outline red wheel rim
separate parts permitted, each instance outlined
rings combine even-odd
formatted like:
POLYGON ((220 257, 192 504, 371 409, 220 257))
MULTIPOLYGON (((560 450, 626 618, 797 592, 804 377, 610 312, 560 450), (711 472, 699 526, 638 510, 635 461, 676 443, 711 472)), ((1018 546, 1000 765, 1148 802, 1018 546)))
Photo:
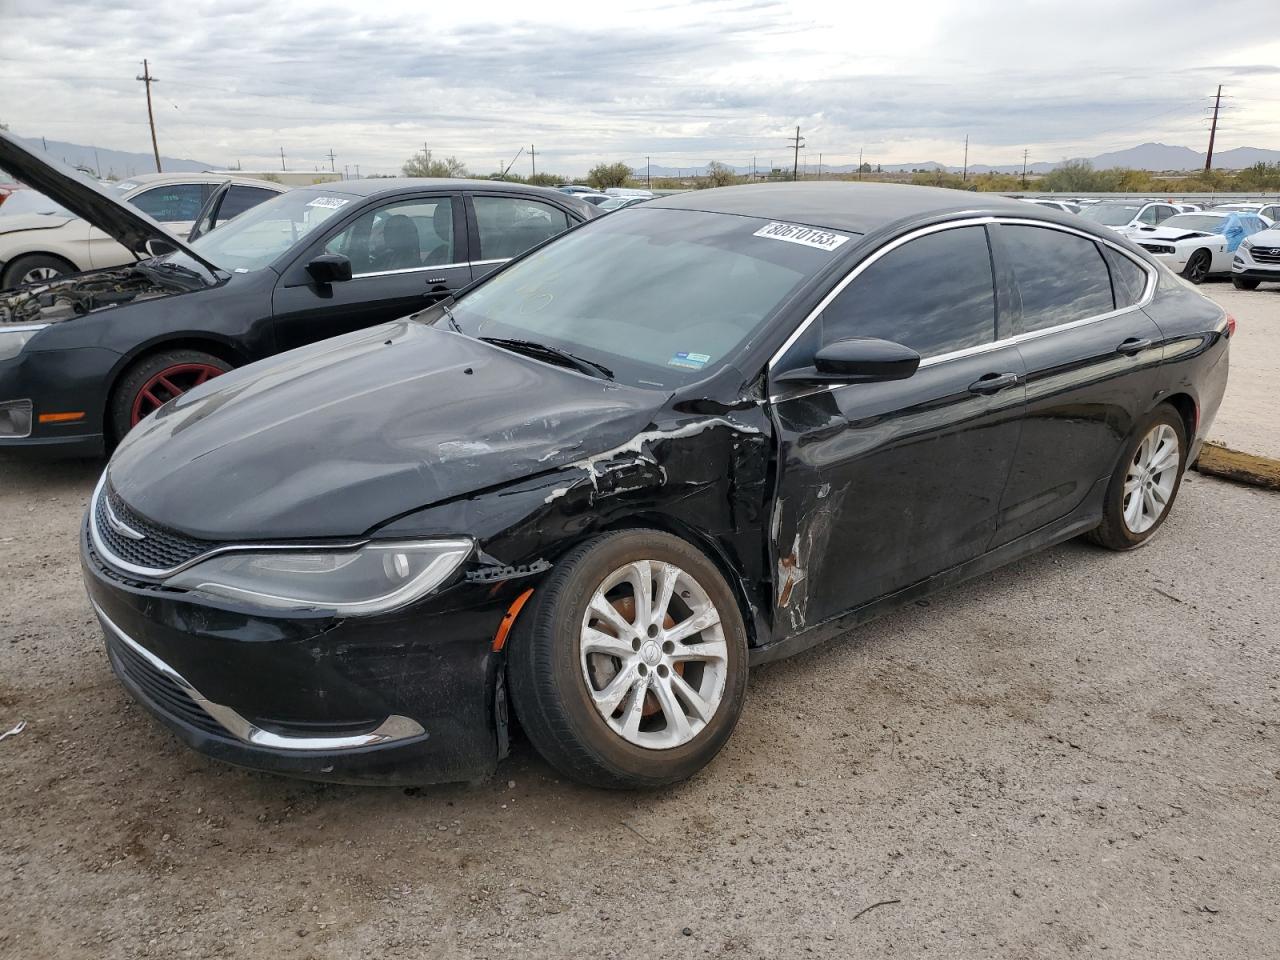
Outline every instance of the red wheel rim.
POLYGON ((136 426, 141 420, 167 402, 212 378, 221 375, 224 371, 210 364, 200 363, 182 363, 165 368, 154 375, 143 385, 136 395, 131 410, 130 426, 136 426))

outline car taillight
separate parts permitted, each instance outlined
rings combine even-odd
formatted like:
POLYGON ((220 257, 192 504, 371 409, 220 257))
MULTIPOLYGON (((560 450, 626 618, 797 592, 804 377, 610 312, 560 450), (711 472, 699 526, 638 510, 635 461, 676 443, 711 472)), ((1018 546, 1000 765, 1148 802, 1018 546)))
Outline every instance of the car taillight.
POLYGON ((1227 327, 1227 334, 1228 338, 1232 337, 1236 331, 1237 322, 1234 316, 1228 313, 1226 317, 1227 327))

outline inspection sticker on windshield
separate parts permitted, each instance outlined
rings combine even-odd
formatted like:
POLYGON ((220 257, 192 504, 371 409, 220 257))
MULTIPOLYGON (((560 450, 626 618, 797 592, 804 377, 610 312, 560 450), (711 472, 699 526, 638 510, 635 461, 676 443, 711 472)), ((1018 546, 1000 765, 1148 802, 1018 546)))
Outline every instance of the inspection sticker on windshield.
POLYGON ((697 370, 705 366, 711 358, 710 355, 700 353, 684 352, 677 352, 668 362, 668 365, 683 368, 697 370))
POLYGON ((318 207, 332 209, 336 209, 347 204, 349 200, 335 197, 325 197, 321 196, 314 199, 306 204, 309 207, 318 207))
POLYGON ((800 244, 830 252, 836 249, 850 238, 847 236, 816 228, 779 222, 772 222, 754 233, 754 236, 800 244))

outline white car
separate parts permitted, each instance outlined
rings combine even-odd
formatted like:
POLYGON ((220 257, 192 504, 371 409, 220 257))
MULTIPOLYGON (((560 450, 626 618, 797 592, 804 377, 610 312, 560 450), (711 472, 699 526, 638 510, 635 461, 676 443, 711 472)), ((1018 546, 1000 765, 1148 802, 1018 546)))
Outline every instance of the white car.
POLYGON ((1133 238, 1137 244, 1153 254, 1171 269, 1193 283, 1199 284, 1211 275, 1230 273, 1233 269, 1233 253, 1250 237, 1267 229, 1267 223, 1255 214, 1230 211, 1215 210, 1196 213, 1179 214, 1166 220, 1161 226, 1152 231, 1133 238))
POLYGON ((1024 202, 1043 206, 1058 210, 1062 212, 1079 213, 1080 209, 1079 205, 1068 201, 1045 198, 1024 198, 1018 198, 1024 202))
POLYGON ((1107 227, 1123 235, 1135 238, 1153 231, 1167 219, 1178 214, 1177 208, 1170 203, 1159 201, 1126 201, 1108 200, 1080 208, 1079 216, 1107 227))
POLYGON ((1231 210, 1256 214, 1273 223, 1280 222, 1280 202, 1241 202, 1216 205, 1213 210, 1231 210))
POLYGON ((1280 283, 1280 223, 1246 237, 1235 252, 1231 267, 1233 284, 1238 290, 1255 290, 1261 282, 1280 283))
MULTIPOLYGON (((133 262, 136 257, 105 233, 52 202, 31 191, 16 191, 0 208, 0 289, 51 279, 61 275, 133 262)), ((289 188, 261 180, 206 173, 177 174, 151 174, 112 184, 106 189, 166 226, 170 232, 185 237, 204 205, 220 184, 232 181, 214 216, 214 226, 289 188)))

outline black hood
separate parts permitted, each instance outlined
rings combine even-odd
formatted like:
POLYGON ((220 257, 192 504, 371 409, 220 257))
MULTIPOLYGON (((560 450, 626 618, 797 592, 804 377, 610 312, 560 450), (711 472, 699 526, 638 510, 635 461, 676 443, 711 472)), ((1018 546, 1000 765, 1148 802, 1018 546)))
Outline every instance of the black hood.
POLYGON ((410 510, 547 471, 620 446, 648 426, 668 394, 614 384, 536 361, 453 332, 402 320, 303 348, 225 375, 175 400, 126 436, 107 469, 110 485, 129 507, 151 521, 201 539, 242 541, 356 536, 410 510))
POLYGON ((136 208, 112 196, 61 162, 42 157, 19 142, 10 135, 0 130, 0 167, 20 181, 39 191, 68 210, 106 233, 140 258, 152 256, 146 249, 148 241, 155 240, 166 245, 163 249, 179 249, 213 272, 216 268, 154 220, 136 208))

